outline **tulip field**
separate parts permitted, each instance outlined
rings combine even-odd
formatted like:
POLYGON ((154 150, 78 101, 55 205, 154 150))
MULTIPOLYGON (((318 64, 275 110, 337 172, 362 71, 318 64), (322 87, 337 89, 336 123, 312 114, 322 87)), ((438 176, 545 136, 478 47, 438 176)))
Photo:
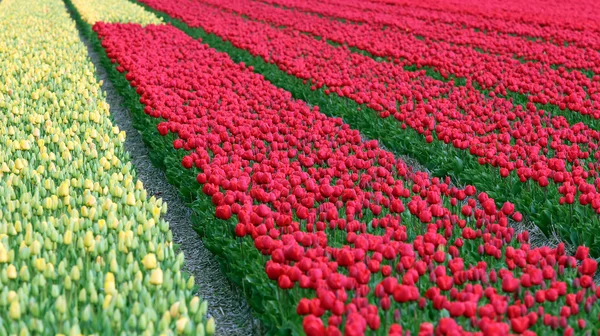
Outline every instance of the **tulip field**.
POLYGON ((216 320, 209 311, 224 303, 196 295, 199 284, 184 265, 192 251, 180 249, 174 242, 168 204, 145 188, 125 147, 126 134, 114 124, 106 95, 119 95, 155 164, 185 200, 196 233, 232 284, 244 296, 261 335, 600 335, 600 288, 598 277, 600 250, 600 6, 589 0, 568 4, 554 0, 515 1, 312 0, 2 0, 0 10, 0 335, 160 335, 247 335, 223 327, 227 314, 216 320), (105 71, 116 91, 105 92, 98 71, 105 71))

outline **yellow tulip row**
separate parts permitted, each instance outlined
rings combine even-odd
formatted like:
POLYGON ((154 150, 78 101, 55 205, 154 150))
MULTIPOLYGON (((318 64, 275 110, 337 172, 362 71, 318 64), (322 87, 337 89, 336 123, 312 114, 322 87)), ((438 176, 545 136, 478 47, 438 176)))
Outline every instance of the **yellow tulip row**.
POLYGON ((76 7, 83 20, 92 25, 99 21, 106 22, 115 23, 119 22, 124 23, 138 23, 142 25, 153 24, 160 24, 164 22, 155 15, 147 11, 142 7, 127 0, 72 0, 73 5, 76 7))
POLYGON ((124 149, 125 133, 112 125, 106 100, 74 23, 61 0, 3 0, 0 4, 0 163, 0 335, 59 334, 213 334, 215 326, 213 318, 206 319, 207 304, 193 295, 194 279, 182 273, 183 254, 175 252, 168 224, 161 216, 167 209, 167 205, 147 192, 139 181, 124 149))

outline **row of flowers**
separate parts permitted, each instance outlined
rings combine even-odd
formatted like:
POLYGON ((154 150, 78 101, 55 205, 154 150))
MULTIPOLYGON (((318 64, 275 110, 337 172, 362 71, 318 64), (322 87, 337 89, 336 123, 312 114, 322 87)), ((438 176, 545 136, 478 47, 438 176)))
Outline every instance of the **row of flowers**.
MULTIPOLYGON (((576 69, 600 69, 600 55, 594 48, 581 48, 573 45, 565 46, 539 40, 533 40, 492 31, 476 31, 472 29, 440 23, 434 18, 408 17, 404 11, 411 12, 408 8, 399 8, 403 13, 397 13, 398 9, 392 6, 380 6, 364 1, 357 2, 329 3, 321 1, 282 2, 281 4, 300 9, 293 11, 259 2, 239 1, 225 3, 212 0, 206 0, 205 2, 242 13, 248 17, 266 21, 282 26, 292 23, 293 28, 328 38, 339 43, 346 43, 368 51, 376 55, 400 57, 396 52, 401 51, 406 45, 405 41, 400 49, 397 44, 414 35, 433 41, 444 41, 455 45, 470 46, 488 53, 518 58, 576 69), (346 24, 340 21, 331 21, 325 17, 340 18, 363 24, 359 26, 346 24), (385 25, 385 36, 382 30, 385 25), (314 14, 326 16, 322 18, 314 14), (385 45, 391 43, 395 46, 385 45)), ((448 52, 454 49, 446 44, 434 45, 434 49, 443 48, 448 52)), ((419 45, 425 43, 410 41, 411 44, 419 45)), ((273 0, 272 4, 276 6, 281 3, 273 0)), ((464 54, 464 48, 456 49, 464 54)), ((480 21, 480 17, 470 19, 480 21)), ((471 57, 479 54, 467 54, 471 57)))
POLYGON ((214 320, 206 318, 207 304, 194 295, 194 279, 182 273, 183 254, 176 252, 168 223, 161 217, 167 210, 167 205, 147 192, 128 159, 124 147, 125 133, 111 123, 108 105, 75 25, 61 0, 5 0, 0 3, 0 136, 0 335, 56 334, 156 334, 160 333, 213 334, 215 327, 214 320))
MULTIPOLYGON (((297 11, 275 9, 271 6, 246 0, 223 3, 215 0, 203 0, 254 19, 261 20, 274 24, 289 27, 369 52, 373 55, 387 58, 401 65, 433 68, 445 77, 452 76, 469 79, 480 87, 503 96, 509 91, 528 95, 529 101, 544 104, 551 103, 563 109, 569 109, 596 119, 600 118, 600 76, 591 79, 579 71, 566 71, 565 67, 553 68, 555 64, 567 63, 571 67, 600 71, 600 54, 594 49, 589 49, 585 52, 578 48, 558 47, 551 48, 552 44, 541 45, 521 38, 503 37, 470 30, 456 30, 460 35, 444 26, 434 23, 428 26, 429 30, 421 28, 423 23, 412 25, 408 19, 393 17, 399 23, 380 22, 367 15, 371 20, 360 25, 332 20, 327 17, 318 17, 297 11), (522 62, 515 58, 515 50, 521 55, 539 55, 535 62, 522 62), (502 43, 511 46, 508 51, 499 47, 502 43), (564 63, 565 54, 574 60, 564 63), (417 38, 417 34, 426 38, 417 38)), ((365 14, 359 10, 337 5, 329 5, 314 1, 300 1, 321 15, 331 15, 335 18, 350 20, 356 16, 365 14)), ((285 4, 291 0, 282 0, 285 4)))
MULTIPOLYGON (((593 17, 598 13, 591 8, 598 6, 595 2, 590 0, 579 2, 568 10, 558 9, 550 19, 546 18, 545 23, 538 20, 543 17, 542 10, 547 9, 555 10, 559 8, 557 2, 550 6, 546 3, 542 4, 512 2, 522 9, 532 5, 535 9, 529 11, 527 17, 512 16, 516 11, 502 10, 496 13, 490 8, 486 8, 485 3, 477 0, 452 4, 444 1, 433 3, 424 3, 417 1, 407 1, 397 2, 352 0, 348 1, 334 0, 325 0, 319 4, 303 2, 295 0, 265 0, 264 2, 315 13, 326 10, 328 15, 335 17, 337 10, 328 5, 332 4, 341 7, 351 7, 361 10, 348 19, 357 22, 377 22, 393 26, 397 25, 405 18, 414 18, 437 22, 459 29, 464 28, 484 31, 497 32, 503 35, 514 35, 523 38, 540 40, 562 46, 566 44, 588 49, 600 50, 600 41, 598 19, 593 17), (570 19, 577 18, 571 22, 563 22, 567 12, 572 12, 570 19), (483 10, 479 8, 481 4, 485 4, 483 10)), ((507 3, 497 3, 502 7, 507 3)))
POLYGON ((478 193, 472 185, 459 190, 448 179, 442 180, 411 170, 403 161, 379 147, 377 141, 364 141, 360 134, 337 119, 321 115, 319 108, 291 98, 291 94, 272 85, 243 64, 234 63, 226 54, 217 52, 171 26, 97 23, 94 27, 109 58, 137 92, 147 115, 164 120, 157 125, 156 136, 174 135, 173 148, 184 152, 180 170, 192 170, 196 176, 199 197, 209 199, 217 221, 211 225, 224 227, 233 251, 242 248, 239 255, 250 255, 241 242, 250 239, 267 260, 257 258, 245 266, 250 270, 263 266, 267 277, 279 287, 262 286, 283 295, 276 308, 283 315, 291 309, 303 317, 302 328, 307 335, 362 335, 372 330, 387 334, 451 335, 478 332, 496 334, 564 331, 568 335, 597 329, 599 308, 595 303, 600 295, 592 279, 598 263, 589 257, 587 247, 579 247, 575 256, 566 255, 564 246, 532 248, 527 232, 516 233, 508 222, 523 218, 508 201, 500 208, 486 193, 478 193))
POLYGON ((89 24, 92 25, 99 21, 106 22, 137 23, 142 25, 153 24, 161 24, 162 20, 155 15, 145 10, 142 6, 126 0, 70 0, 83 20, 89 24))
POLYGON ((558 27, 574 31, 591 31, 600 32, 600 26, 598 22, 598 12, 593 10, 598 8, 598 4, 591 0, 585 0, 575 4, 557 3, 552 4, 541 1, 535 1, 524 4, 516 0, 511 0, 500 3, 489 3, 478 0, 468 0, 459 4, 450 2, 423 3, 412 0, 374 0, 370 2, 420 9, 426 9, 431 12, 446 11, 453 14, 469 16, 478 16, 488 19, 504 20, 507 24, 514 23, 522 23, 537 27, 558 27))
MULTIPOLYGON (((532 181, 542 193, 551 184, 559 192, 550 199, 552 204, 576 204, 583 214, 586 207, 600 212, 600 195, 597 190, 600 184, 597 171, 600 154, 597 150, 600 133, 581 123, 571 125, 563 118, 539 109, 532 103, 518 105, 500 97, 487 97, 471 85, 459 86, 432 79, 418 72, 405 71, 402 66, 386 62, 379 62, 342 47, 334 47, 327 42, 302 34, 292 28, 278 29, 262 23, 245 19, 197 1, 180 1, 176 3, 162 0, 142 0, 145 4, 179 18, 194 27, 200 27, 273 64, 289 74, 312 82, 314 90, 323 86, 325 94, 335 93, 378 111, 381 117, 392 116, 399 121, 398 132, 409 126, 425 137, 426 141, 450 144, 461 151, 468 151, 479 165, 490 165, 498 168, 490 180, 480 186, 482 190, 495 190, 501 176, 506 179, 506 184, 512 186, 532 181)), ((571 211, 565 207, 561 210, 551 209, 557 227, 577 232, 580 236, 591 237, 588 232, 596 230, 592 224, 572 220, 571 211)), ((504 200, 513 199, 510 188, 504 188, 504 200)), ((593 215, 590 223, 597 223, 597 218, 593 215)), ((545 199, 541 207, 546 207, 545 199)), ((295 22, 290 20, 288 26, 295 22)))

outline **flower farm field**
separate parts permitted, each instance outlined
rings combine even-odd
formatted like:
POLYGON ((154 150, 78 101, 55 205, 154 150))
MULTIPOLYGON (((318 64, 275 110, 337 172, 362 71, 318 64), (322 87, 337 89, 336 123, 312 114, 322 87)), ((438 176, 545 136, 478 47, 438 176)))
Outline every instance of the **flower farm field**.
POLYGON ((600 7, 595 1, 438 0, 2 0, 0 10, 0 335, 371 335, 600 335, 600 290, 597 267, 600 256, 600 7))

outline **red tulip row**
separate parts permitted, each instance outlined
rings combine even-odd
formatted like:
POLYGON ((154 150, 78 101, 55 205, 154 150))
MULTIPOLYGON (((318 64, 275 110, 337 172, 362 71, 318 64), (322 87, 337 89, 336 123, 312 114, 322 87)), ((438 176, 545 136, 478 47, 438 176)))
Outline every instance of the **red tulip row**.
MULTIPOLYGON (((597 19, 587 20, 581 18, 585 15, 578 13, 578 27, 572 27, 568 25, 562 25, 553 18, 552 24, 527 22, 524 18, 516 19, 503 14, 485 15, 491 12, 473 14, 464 12, 461 10, 477 7, 463 4, 455 6, 454 10, 448 8, 440 9, 427 8, 431 3, 424 4, 423 2, 415 1, 398 6, 355 0, 346 1, 334 0, 325 0, 319 4, 301 2, 294 0, 261 0, 261 2, 276 4, 309 12, 322 14, 335 17, 338 10, 347 6, 361 10, 346 19, 358 22, 377 22, 388 25, 393 25, 402 21, 398 20, 408 17, 427 20, 450 25, 459 28, 466 28, 515 35, 525 38, 536 38, 561 46, 567 43, 583 48, 600 49, 600 38, 598 28, 597 19), (334 4, 333 9, 329 4, 334 4)), ((538 18, 540 5, 529 13, 535 13, 534 18, 538 18)), ((594 13, 589 6, 586 13, 594 13)))
MULTIPOLYGON (((336 0, 331 4, 313 1, 299 1, 300 7, 310 9, 309 12, 287 10, 260 2, 246 0, 225 3, 212 0, 206 0, 202 1, 244 14, 251 18, 262 20, 279 25, 283 25, 328 38, 339 43, 344 43, 364 49, 371 44, 373 39, 377 41, 377 48, 368 51, 376 55, 395 56, 394 50, 403 49, 398 47, 398 41, 394 42, 394 36, 416 35, 434 41, 443 41, 456 45, 462 45, 478 48, 485 52, 514 58, 515 56, 523 59, 553 65, 559 65, 575 69, 593 69, 600 74, 600 52, 591 48, 582 48, 575 46, 556 45, 548 42, 517 37, 506 33, 477 31, 457 25, 445 24, 430 18, 424 19, 389 13, 394 11, 395 7, 386 6, 376 11, 371 12, 364 9, 370 3, 362 1, 354 3, 352 1, 340 3, 336 0), (366 24, 358 26, 315 16, 308 12, 338 18, 342 18, 366 24), (397 44, 393 47, 385 45, 388 43, 397 44)), ((295 5, 294 1, 286 1, 282 4, 295 5)), ((273 0, 273 5, 279 1, 273 0)), ((411 12, 408 8, 403 11, 411 12)))
POLYGON ((287 4, 299 2, 304 6, 315 8, 325 7, 329 10, 318 10, 324 14, 335 12, 335 17, 349 19, 359 16, 363 17, 364 24, 358 25, 321 18, 296 11, 285 10, 247 0, 241 0, 223 3, 215 0, 202 0, 258 20, 263 20, 276 25, 282 25, 367 51, 376 56, 389 57, 402 65, 415 65, 419 68, 426 66, 434 68, 444 76, 452 75, 458 77, 470 79, 484 89, 496 90, 498 94, 505 90, 529 95, 529 101, 544 104, 551 103, 563 109, 567 108, 585 115, 589 115, 596 119, 600 118, 600 75, 591 79, 579 71, 568 71, 564 68, 553 69, 552 64, 566 63, 570 66, 578 68, 592 68, 600 73, 600 52, 590 49, 585 53, 579 52, 579 48, 555 47, 551 48, 518 38, 504 39, 504 45, 509 45, 508 51, 498 54, 502 49, 498 36, 484 34, 462 29, 457 31, 468 32, 454 38, 444 38, 453 35, 453 30, 438 24, 431 25, 433 32, 426 33, 424 29, 417 29, 404 18, 388 15, 395 23, 387 28, 393 21, 383 22, 352 8, 347 9, 338 5, 328 5, 316 0, 303 1, 291 0, 271 0, 287 4), (514 57, 514 50, 525 50, 519 54, 530 55, 539 55, 536 60, 548 60, 548 62, 521 62, 514 57), (493 54, 480 53, 470 46, 474 42, 481 44, 476 46, 488 51, 493 54), (414 34, 426 36, 427 40, 420 40, 414 34), (573 61, 566 61, 565 54, 569 54, 573 61), (515 44, 513 40, 518 40, 521 44, 515 44), (450 41, 433 41, 441 39, 450 41))
POLYGON ((370 58, 307 36, 290 29, 279 29, 224 12, 194 0, 183 0, 176 3, 164 0, 143 0, 142 2, 183 20, 191 26, 200 27, 225 39, 234 45, 277 65, 282 70, 297 77, 312 81, 316 87, 326 87, 325 93, 335 93, 379 111, 382 117, 392 116, 400 122, 403 128, 407 126, 426 136, 428 142, 443 141, 477 156, 480 164, 489 164, 499 168, 501 177, 507 177, 516 172, 510 179, 513 184, 533 180, 544 188, 552 181, 560 185, 561 203, 572 204, 576 202, 600 212, 600 181, 598 173, 600 154, 597 150, 600 133, 582 124, 569 125, 563 117, 553 116, 529 103, 525 108, 500 97, 486 97, 470 85, 461 87, 428 78, 418 73, 404 71, 401 66, 385 62, 377 62, 370 58))
POLYGON ((492 2, 479 0, 455 1, 450 0, 423 2, 411 0, 369 0, 364 3, 380 3, 412 8, 422 8, 431 11, 443 11, 478 16, 486 18, 497 18, 509 22, 521 22, 537 26, 556 26, 578 31, 587 30, 600 32, 599 15, 600 6, 594 0, 589 0, 567 3, 555 0, 535 0, 524 3, 518 0, 492 2))
POLYGON ((565 254, 564 246, 536 248, 530 246, 527 232, 517 233, 508 225, 510 218, 520 221, 521 216, 510 202, 497 209, 495 201, 471 186, 459 189, 444 181, 410 169, 391 153, 381 149, 376 141, 364 141, 359 132, 351 129, 339 119, 328 118, 303 102, 291 98, 291 94, 275 87, 243 64, 236 64, 225 54, 219 53, 170 26, 147 26, 97 23, 94 27, 108 56, 136 90, 148 116, 165 119, 156 128, 161 135, 175 134, 174 148, 187 151, 181 166, 197 171, 198 188, 213 201, 216 218, 236 222, 230 235, 253 240, 255 248, 267 257, 265 272, 293 301, 306 335, 363 335, 369 330, 392 335, 430 335, 534 333, 563 331, 566 335, 598 329, 600 291, 592 279, 598 263, 588 257, 588 248, 579 247, 574 258, 565 254))

